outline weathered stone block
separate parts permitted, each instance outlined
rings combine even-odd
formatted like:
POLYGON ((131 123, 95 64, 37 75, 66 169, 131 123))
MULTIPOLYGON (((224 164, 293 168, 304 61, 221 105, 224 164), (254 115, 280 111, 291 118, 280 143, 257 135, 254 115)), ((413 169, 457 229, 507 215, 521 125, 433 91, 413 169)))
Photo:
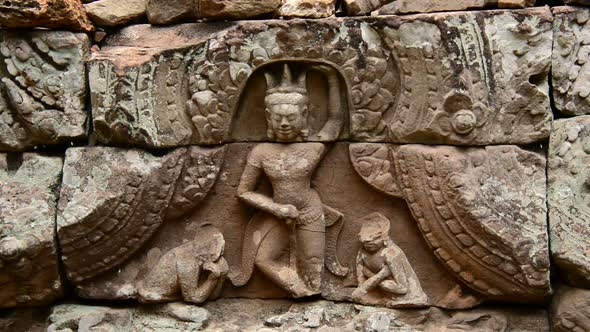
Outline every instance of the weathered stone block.
POLYGON ((0 3, 0 27, 17 28, 31 28, 44 27, 56 29, 66 29, 78 31, 90 31, 94 29, 86 13, 80 0, 29 0, 25 1, 19 0, 7 0, 0 3))
POLYGON ((278 10, 278 15, 286 17, 315 18, 323 18, 333 16, 336 10, 336 0, 282 0, 283 3, 278 10))
POLYGON ((116 26, 128 24, 132 22, 137 21, 143 18, 145 22, 147 4, 148 0, 133 0, 124 2, 117 0, 101 0, 99 1, 95 1, 89 4, 85 4, 84 7, 90 18, 96 25, 103 26, 116 26))
POLYGON ((20 31, 0 30, 0 151, 23 150, 30 149, 36 146, 66 143, 86 138, 87 132, 87 117, 85 99, 87 85, 84 62, 89 54, 89 43, 87 35, 56 31, 20 31))
POLYGON ((590 114, 590 65, 587 61, 590 53, 589 39, 590 35, 590 9, 571 7, 557 7, 552 9, 555 15, 554 30, 554 41, 552 67, 552 81, 555 106, 561 113, 568 115, 579 115, 590 114))
MULTIPOLYGON (((266 141, 264 97, 266 71, 276 72, 286 63, 292 63, 296 70, 308 72, 309 100, 309 120, 312 138, 328 115, 324 101, 338 95, 345 119, 338 139, 358 141, 468 145, 505 144, 526 144, 547 138, 552 117, 549 105, 547 75, 549 69, 552 39, 552 15, 546 7, 526 10, 447 13, 406 17, 349 18, 316 21, 310 20, 242 22, 234 24, 184 25, 172 28, 137 26, 126 29, 109 39, 102 51, 96 54, 90 63, 90 77, 94 123, 99 141, 110 144, 130 144, 148 147, 171 147, 190 144, 215 144, 228 141, 266 141), (338 71, 338 94, 333 94, 321 64, 338 71)), ((324 141, 320 134, 309 140, 324 141)))
MULTIPOLYGON (((190 211, 203 199, 216 180, 223 157, 224 148, 201 149, 197 147, 181 148, 159 157, 140 150, 130 150, 101 147, 73 148, 67 150, 57 223, 58 234, 62 251, 62 257, 68 278, 77 285, 100 274, 107 272, 129 259, 145 244, 165 221, 177 219, 190 211)), ((114 285, 104 291, 121 291, 114 285)))
POLYGON ((31 153, 19 154, 0 154, 0 309, 22 305, 46 305, 62 296, 62 283, 58 268, 57 246, 55 240, 55 229, 56 207, 62 168, 62 158, 43 156, 31 153))
POLYGON ((590 184, 590 173, 587 166, 590 161, 590 116, 582 116, 571 119, 555 121, 550 141, 548 177, 549 189, 548 195, 552 257, 561 270, 560 276, 573 285, 579 287, 590 287, 590 258, 587 253, 590 248, 590 208, 588 204, 590 184))
POLYGON ((200 19, 215 20, 240 20, 252 18, 263 15, 272 15, 280 6, 282 0, 266 0, 262 1, 240 0, 149 0, 147 8, 148 21, 152 24, 168 24, 182 22, 194 22, 200 19))

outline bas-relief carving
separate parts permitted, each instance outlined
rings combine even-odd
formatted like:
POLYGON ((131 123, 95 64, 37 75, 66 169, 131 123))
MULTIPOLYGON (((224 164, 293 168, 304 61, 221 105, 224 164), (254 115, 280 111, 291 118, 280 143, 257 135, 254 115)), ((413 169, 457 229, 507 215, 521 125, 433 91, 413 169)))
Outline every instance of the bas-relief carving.
POLYGON ((590 49, 588 38, 590 31, 590 11, 584 8, 568 7, 556 7, 552 9, 555 16, 554 27, 554 40, 552 66, 553 94, 556 108, 562 113, 568 115, 582 115, 590 113, 590 104, 588 98, 590 94, 590 82, 588 78, 590 68, 587 60, 590 49))
POLYGON ((576 287, 588 287, 590 283, 590 261, 587 252, 590 247, 588 224, 590 213, 588 202, 590 185, 588 167, 590 148, 590 116, 580 116, 570 119, 558 120, 554 124, 549 147, 548 178, 549 190, 548 194, 549 214, 549 221, 552 257, 559 268, 561 278, 576 287))
MULTIPOLYGON (((231 140, 242 140, 234 129, 240 125, 240 100, 261 96, 263 84, 255 84, 256 73, 277 62, 293 61, 307 64, 322 63, 338 71, 342 105, 346 107, 349 121, 339 138, 359 141, 472 145, 529 143, 546 139, 552 118, 549 103, 547 78, 552 40, 550 11, 546 8, 524 10, 422 15, 408 17, 357 19, 349 18, 331 21, 277 21, 240 23, 233 27, 216 26, 219 36, 208 40, 200 35, 192 41, 174 37, 165 45, 143 47, 141 42, 130 37, 133 29, 125 30, 96 55, 90 65, 93 112, 99 139, 106 143, 131 143, 144 146, 169 147, 181 144, 213 144, 231 140), (164 46, 171 50, 161 51, 164 46)), ((153 33, 168 36, 170 31, 153 28, 153 33)), ((266 140, 263 132, 247 140, 266 140)), ((325 77, 323 90, 331 90, 325 77)), ((178 34, 191 27, 178 27, 178 34)))
POLYGON ((397 29, 384 29, 384 40, 397 56, 402 80, 400 100, 392 118, 388 120, 391 142, 400 143, 421 143, 473 145, 498 144, 515 144, 539 141, 548 136, 552 116, 549 104, 547 77, 550 64, 551 44, 551 16, 548 10, 498 12, 492 15, 479 12, 458 15, 450 13, 432 15, 432 20, 418 20, 403 24, 397 29))
POLYGON ((378 213, 374 213, 361 220, 362 225, 359 236, 362 246, 357 255, 356 264, 356 274, 358 285, 352 294, 352 299, 361 303, 388 306, 401 305, 408 305, 417 306, 426 304, 427 298, 421 287, 420 282, 404 253, 390 238, 390 220, 378 213))
MULTIPOLYGON (((337 241, 343 215, 338 211, 324 204, 316 190, 311 187, 311 178, 327 149, 322 143, 294 143, 307 141, 310 137, 309 116, 309 92, 306 86, 306 71, 294 76, 289 65, 285 63, 280 79, 269 71, 265 73, 267 80, 265 103, 269 139, 280 143, 264 143, 257 146, 250 152, 238 188, 238 195, 241 200, 259 210, 253 217, 246 228, 240 268, 230 274, 230 279, 235 286, 243 286, 250 280, 254 267, 294 297, 310 296, 321 292, 324 264, 333 274, 345 276, 349 270, 339 264, 335 255, 336 244, 329 241, 337 241), (256 191, 262 175, 268 177, 272 188, 272 196, 256 191), (287 265, 282 258, 286 252, 289 256, 287 265), (328 227, 337 230, 334 237, 328 227)), ((335 139, 342 130, 341 109, 332 103, 329 117, 318 136, 335 139)), ((331 67, 319 67, 326 75, 329 81, 337 83, 336 73, 331 67)))
POLYGON ((31 153, 22 154, 0 154, 0 308, 7 308, 17 306, 47 305, 61 297, 63 293, 61 277, 58 270, 58 259, 57 246, 54 240, 54 225, 59 184, 61 179, 63 160, 59 157, 43 156, 31 153))
POLYGON ((138 296, 141 302, 165 302, 174 301, 180 293, 183 300, 187 302, 202 303, 208 300, 217 298, 221 294, 221 289, 229 268, 227 263, 223 256, 225 242, 221 233, 214 226, 206 226, 200 229, 193 240, 169 251, 163 255, 143 279, 138 282, 138 296))
POLYGON ((67 32, 44 31, 20 32, 5 30, 0 33, 0 121, 0 150, 22 150, 39 145, 64 143, 85 138, 87 129, 87 115, 85 109, 86 79, 84 63, 88 54, 89 41, 86 35, 67 32))
POLYGON ((375 188, 396 197, 402 197, 406 200, 425 239, 441 262, 468 287, 490 298, 517 301, 539 301, 550 294, 548 246, 546 223, 545 190, 545 159, 539 155, 513 146, 498 146, 482 148, 435 147, 416 145, 399 146, 359 143, 351 145, 351 158, 359 175, 375 188))
POLYGON ((177 219, 193 209, 207 194, 215 182, 224 156, 224 147, 205 149, 197 147, 179 148, 161 157, 157 157, 140 150, 128 150, 103 147, 69 148, 66 157, 57 225, 63 260, 68 278, 77 286, 120 265, 141 249, 163 223, 177 219))

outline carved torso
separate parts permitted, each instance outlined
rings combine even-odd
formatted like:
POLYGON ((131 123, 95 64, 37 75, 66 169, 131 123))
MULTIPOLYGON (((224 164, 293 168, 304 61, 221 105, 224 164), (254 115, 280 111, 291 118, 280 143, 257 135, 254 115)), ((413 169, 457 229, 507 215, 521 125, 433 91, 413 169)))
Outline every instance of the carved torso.
POLYGON ((273 198, 275 202, 283 204, 291 204, 299 209, 303 209, 311 205, 321 208, 321 202, 319 196, 315 190, 311 188, 311 179, 314 172, 321 159, 325 146, 320 143, 295 143, 291 144, 262 144, 256 147, 252 152, 249 162, 253 166, 261 168, 269 179, 273 189, 273 198))

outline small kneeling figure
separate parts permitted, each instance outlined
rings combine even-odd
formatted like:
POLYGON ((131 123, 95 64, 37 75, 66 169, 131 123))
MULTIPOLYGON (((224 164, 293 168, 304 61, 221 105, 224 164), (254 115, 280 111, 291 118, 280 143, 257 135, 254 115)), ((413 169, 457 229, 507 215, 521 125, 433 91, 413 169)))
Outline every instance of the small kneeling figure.
POLYGON ((185 302, 202 303, 209 299, 218 297, 229 269, 226 260, 222 257, 225 243, 222 235, 215 227, 207 226, 198 232, 193 241, 184 244, 171 250, 161 257, 158 262, 138 285, 138 297, 141 302, 164 302, 177 300, 179 292, 185 302))
POLYGON ((363 218, 359 238, 362 245, 357 256, 357 274, 358 286, 352 294, 354 300, 362 303, 369 304, 420 306, 426 304, 426 298, 419 281, 404 252, 389 238, 390 222, 385 216, 378 213, 374 213, 363 218))

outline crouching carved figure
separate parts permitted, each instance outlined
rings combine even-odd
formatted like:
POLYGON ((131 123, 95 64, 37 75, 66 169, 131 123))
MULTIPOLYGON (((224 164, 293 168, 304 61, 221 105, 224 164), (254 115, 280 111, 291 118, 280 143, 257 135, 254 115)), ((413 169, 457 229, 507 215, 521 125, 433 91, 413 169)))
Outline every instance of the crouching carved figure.
POLYGON ((340 265, 336 258, 336 242, 341 226, 342 215, 337 211, 323 204, 318 192, 310 185, 315 170, 325 154, 327 148, 321 143, 302 143, 313 137, 324 139, 336 139, 341 129, 339 80, 335 70, 325 65, 312 67, 307 70, 319 70, 327 79, 329 86, 329 119, 316 137, 307 124, 309 96, 306 87, 306 69, 293 78, 290 66, 284 65, 282 79, 278 82, 271 72, 266 73, 268 90, 265 99, 269 138, 280 143, 266 143, 258 145, 250 152, 238 189, 239 199, 260 210, 250 221, 246 228, 243 245, 241 266, 230 274, 230 279, 235 286, 244 286, 249 280, 255 267, 268 278, 296 298, 320 293, 324 265, 334 274, 342 276, 347 275, 347 269, 340 265), (272 187, 273 197, 257 191, 258 182, 263 176, 267 177, 272 187))
POLYGON ((362 226, 359 236, 362 246, 357 255, 357 279, 359 284, 352 295, 354 300, 362 303, 391 306, 396 305, 418 305, 425 304, 427 299, 423 291, 417 276, 403 251, 389 237, 390 221, 380 213, 373 213, 362 219, 362 226))
POLYGON ((206 226, 199 231, 193 240, 171 250, 160 258, 158 262, 138 285, 138 295, 141 302, 163 302, 176 300, 180 294, 185 302, 202 303, 209 299, 213 299, 219 296, 224 281, 228 271, 227 261, 222 257, 225 243, 223 236, 217 229, 211 226, 206 226))

